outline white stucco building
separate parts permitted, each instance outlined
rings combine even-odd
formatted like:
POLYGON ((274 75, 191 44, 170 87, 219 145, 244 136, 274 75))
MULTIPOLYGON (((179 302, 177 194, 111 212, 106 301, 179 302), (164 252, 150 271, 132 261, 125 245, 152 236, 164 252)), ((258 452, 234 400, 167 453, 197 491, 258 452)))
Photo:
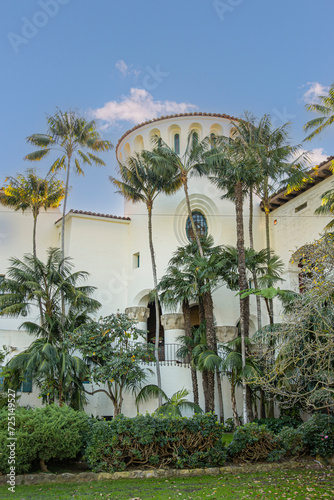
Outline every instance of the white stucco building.
MULTIPOLYGON (((142 203, 134 204, 125 201, 123 217, 88 212, 71 210, 66 216, 66 255, 71 256, 77 270, 84 270, 90 273, 89 283, 97 287, 95 298, 103 304, 98 316, 104 316, 116 311, 127 312, 145 330, 149 330, 148 341, 154 330, 154 310, 150 307, 148 295, 153 286, 150 255, 149 251, 146 207, 142 203)), ((332 174, 328 169, 330 158, 319 167, 314 185, 305 185, 305 190, 289 196, 279 193, 273 197, 270 219, 271 240, 273 249, 285 262, 284 287, 296 289, 298 285, 298 265, 291 263, 291 253, 304 244, 316 239, 329 219, 314 215, 314 210, 320 203, 321 194, 332 187, 332 174)), ((186 146, 187 135, 194 129, 201 140, 212 133, 228 136, 233 118, 226 115, 197 113, 162 117, 139 125, 124 134, 117 144, 116 153, 118 160, 123 161, 135 151, 150 148, 152 135, 160 135, 164 141, 182 155, 186 146)), ((171 196, 160 195, 154 203, 153 236, 157 262, 158 277, 162 276, 173 253, 177 248, 188 243, 186 227, 188 217, 183 190, 171 196)), ((236 245, 235 208, 232 202, 221 199, 221 192, 206 179, 193 177, 188 184, 192 210, 205 218, 208 233, 213 236, 215 245, 236 245)), ((177 361, 175 355, 176 338, 183 332, 183 318, 180 307, 176 312, 162 310, 162 325, 161 368, 163 389, 169 396, 183 387, 191 389, 190 367, 177 361)), ((0 213, 0 275, 5 275, 9 258, 15 256, 19 258, 32 251, 32 216, 28 211, 23 214, 2 206, 0 213)), ((239 318, 238 298, 223 285, 215 291, 213 297, 218 340, 225 341, 234 338, 239 318)), ((38 255, 43 260, 47 247, 60 246, 61 214, 59 209, 53 209, 41 213, 38 220, 37 239, 38 255)), ((18 328, 25 318, 0 317, 0 345, 11 346, 13 355, 18 354, 31 343, 32 338, 18 328)), ((259 250, 265 247, 265 223, 259 200, 254 200, 254 249, 259 250)), ((112 415, 111 404, 105 395, 98 394, 90 398, 86 411, 95 415, 112 415)), ((232 417, 229 387, 228 381, 224 376, 223 383, 225 418, 232 417)), ((31 393, 23 393, 19 404, 39 404, 38 389, 34 387, 31 393)), ((124 400, 123 412, 130 416, 135 415, 136 409, 130 396, 124 400)), ((252 297, 250 332, 255 332, 256 318, 255 301, 252 297)), ((248 208, 246 203, 244 212, 246 247, 248 244, 248 208)), ((147 405, 147 411, 153 411, 157 404, 153 401, 147 405)), ((204 407, 201 382, 199 377, 200 401, 204 407)), ((196 325, 196 304, 193 304, 193 321, 196 325)), ((267 324, 267 318, 263 307, 263 324, 267 324)), ((155 382, 154 375, 148 382, 155 382)))

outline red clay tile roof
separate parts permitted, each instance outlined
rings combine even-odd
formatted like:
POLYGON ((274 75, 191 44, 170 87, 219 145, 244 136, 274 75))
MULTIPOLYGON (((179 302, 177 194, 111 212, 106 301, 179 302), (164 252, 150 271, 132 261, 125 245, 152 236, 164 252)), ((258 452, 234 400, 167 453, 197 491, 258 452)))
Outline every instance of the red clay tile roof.
POLYGON ((148 124, 167 119, 180 117, 195 116, 203 116, 223 118, 230 120, 238 121, 238 118, 228 115, 224 114, 212 113, 196 112, 191 113, 183 113, 171 115, 162 116, 157 118, 152 119, 137 125, 123 134, 123 135, 119 140, 116 147, 116 157, 117 155, 119 145, 124 138, 128 135, 135 130, 140 128, 148 124))
MULTIPOLYGON (((93 216, 98 217, 114 219, 119 220, 124 220, 128 221, 132 220, 128 217, 116 216, 108 214, 104 214, 87 211, 77 210, 72 210, 72 209, 65 215, 67 215, 71 213, 76 214, 93 216)), ((55 224, 62 220, 62 217, 56 221, 55 224)))
MULTIPOLYGON (((334 156, 331 156, 319 164, 317 170, 312 169, 308 172, 313 179, 313 182, 306 183, 304 187, 298 191, 294 191, 289 194, 285 194, 286 192, 286 187, 277 192, 271 197, 270 202, 270 211, 272 211, 311 188, 325 179, 333 175, 332 171, 326 166, 329 162, 334 161, 334 156)), ((263 205, 261 202, 261 208, 263 211, 263 205)))

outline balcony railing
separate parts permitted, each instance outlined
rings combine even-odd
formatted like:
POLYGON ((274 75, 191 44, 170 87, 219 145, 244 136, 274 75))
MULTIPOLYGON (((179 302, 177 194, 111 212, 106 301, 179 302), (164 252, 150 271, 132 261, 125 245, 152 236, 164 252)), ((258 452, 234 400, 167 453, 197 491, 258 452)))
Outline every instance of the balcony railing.
MULTIPOLYGON (((180 357, 178 354, 179 349, 183 346, 180 344, 161 344, 158 348, 159 363, 166 366, 172 365, 177 366, 183 366, 188 367, 190 362, 190 358, 188 354, 184 357, 180 357)), ((144 360, 143 363, 147 364, 153 367, 155 363, 154 352, 150 360, 144 360)), ((148 344, 147 347, 148 352, 151 352, 152 344, 148 344)), ((131 348, 131 345, 128 346, 131 348)))

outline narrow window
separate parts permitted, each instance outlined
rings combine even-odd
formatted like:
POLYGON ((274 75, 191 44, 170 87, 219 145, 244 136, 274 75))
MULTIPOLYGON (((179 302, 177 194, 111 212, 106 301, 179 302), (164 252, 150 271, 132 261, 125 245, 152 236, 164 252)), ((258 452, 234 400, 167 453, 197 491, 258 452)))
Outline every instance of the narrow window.
POLYGON ((211 149, 213 149, 215 147, 216 143, 216 135, 213 133, 211 133, 210 136, 210 141, 211 149))
POLYGON ((178 133, 174 135, 174 150, 176 154, 179 154, 180 152, 180 137, 178 133))
POLYGON ((139 268, 140 266, 140 252, 136 252, 138 253, 133 254, 133 268, 139 268))

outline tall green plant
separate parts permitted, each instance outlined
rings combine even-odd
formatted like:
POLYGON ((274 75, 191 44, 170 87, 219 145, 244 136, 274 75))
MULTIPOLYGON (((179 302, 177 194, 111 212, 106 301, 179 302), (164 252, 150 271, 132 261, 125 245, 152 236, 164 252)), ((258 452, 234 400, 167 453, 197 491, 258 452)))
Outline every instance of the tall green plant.
POLYGON ((14 258, 10 259, 11 264, 0 287, 0 314, 15 317, 26 316, 38 306, 40 315, 39 322, 25 321, 19 327, 37 338, 28 348, 10 360, 7 366, 12 372, 13 376, 10 381, 17 387, 22 379, 28 376, 43 390, 49 390, 52 399, 58 399, 60 406, 69 399, 78 406, 82 406, 83 400, 81 396, 83 391, 82 383, 87 374, 87 367, 81 359, 73 355, 74 346, 66 347, 67 332, 72 331, 79 326, 90 321, 90 314, 99 309, 100 303, 90 297, 95 288, 89 285, 79 283, 88 278, 88 273, 78 271, 72 272, 72 264, 69 258, 62 259, 60 249, 49 248, 46 264, 29 253, 22 260, 14 258), (62 311, 62 300, 65 304, 65 315, 62 311))
POLYGON ((115 178, 110 176, 109 179, 118 189, 118 193, 122 194, 124 198, 134 203, 142 202, 146 205, 148 216, 148 226, 149 246, 152 266, 156 319, 155 352, 157 380, 158 385, 161 389, 161 378, 159 362, 159 341, 160 319, 159 300, 157 292, 157 287, 158 283, 156 261, 153 240, 152 217, 154 202, 159 194, 164 193, 169 195, 174 193, 179 188, 180 180, 174 175, 170 175, 170 171, 158 174, 154 168, 154 163, 151 152, 144 150, 129 158, 125 164, 119 163, 119 172, 121 180, 115 178))
POLYGON ((54 116, 48 115, 47 120, 48 129, 46 134, 34 134, 26 138, 28 143, 41 149, 26 155, 25 159, 31 161, 38 161, 46 157, 53 151, 60 152, 60 156, 55 160, 50 169, 50 172, 57 172, 63 169, 66 170, 65 199, 63 205, 63 211, 61 241, 62 257, 64 258, 65 238, 65 219, 67 202, 69 190, 69 184, 70 172, 73 168, 78 175, 84 175, 83 166, 95 164, 100 166, 106 163, 95 153, 108 151, 113 147, 110 141, 102 140, 98 132, 94 121, 88 122, 84 118, 73 111, 62 111, 58 109, 54 116))

